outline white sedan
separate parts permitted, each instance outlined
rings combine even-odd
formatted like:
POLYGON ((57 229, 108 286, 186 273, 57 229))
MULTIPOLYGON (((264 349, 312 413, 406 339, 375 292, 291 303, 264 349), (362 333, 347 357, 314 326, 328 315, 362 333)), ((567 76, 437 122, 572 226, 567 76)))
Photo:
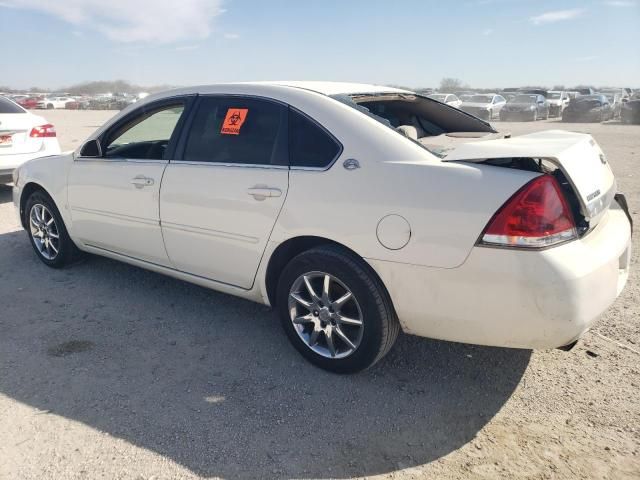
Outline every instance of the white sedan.
POLYGON ((456 95, 452 94, 429 94, 428 97, 446 104, 451 106, 455 108, 459 108, 463 102, 456 95))
POLYGON ((453 341, 519 348, 570 347, 617 297, 627 281, 630 255, 630 216, 603 152, 590 135, 557 130, 504 139, 482 120, 409 91, 361 84, 293 82, 232 84, 180 89, 153 95, 128 107, 92 135, 76 152, 26 163, 15 173, 14 203, 36 254, 47 265, 58 268, 70 262, 79 250, 109 257, 227 293, 276 307, 287 335, 297 350, 317 366, 337 372, 354 372, 371 366, 390 350, 400 329, 411 334, 453 341))
POLYGON ((54 126, 50 124, 43 118, 33 114, 11 100, 0 96, 0 183, 7 183, 11 181, 14 169, 30 159, 49 155, 55 155, 61 153, 54 126))
POLYGON ((41 100, 37 103, 36 108, 41 109, 65 109, 67 104, 76 100, 73 98, 64 96, 62 97, 47 97, 41 100))
POLYGON ((498 117, 500 112, 506 103, 506 99, 503 96, 495 94, 474 94, 464 99, 460 107, 464 111, 474 115, 485 120, 491 120, 494 118, 498 117))

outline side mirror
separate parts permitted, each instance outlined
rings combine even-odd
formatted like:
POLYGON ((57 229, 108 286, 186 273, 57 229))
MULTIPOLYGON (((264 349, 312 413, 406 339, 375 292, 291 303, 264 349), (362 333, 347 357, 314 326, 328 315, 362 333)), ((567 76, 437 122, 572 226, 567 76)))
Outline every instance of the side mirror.
POLYGON ((82 157, 97 158, 102 157, 102 152, 100 142, 96 139, 92 140, 88 140, 83 146, 80 151, 80 156, 82 157))

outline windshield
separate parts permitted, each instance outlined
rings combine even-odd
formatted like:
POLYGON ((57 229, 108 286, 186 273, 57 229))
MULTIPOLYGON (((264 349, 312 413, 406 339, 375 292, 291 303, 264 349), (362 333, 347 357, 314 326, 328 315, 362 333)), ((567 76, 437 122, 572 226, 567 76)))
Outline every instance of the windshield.
POLYGON ((442 102, 443 100, 444 102, 447 96, 446 94, 431 94, 433 95, 429 95, 428 97, 442 102))
POLYGON ((548 98, 551 99, 560 99, 561 97, 561 93, 559 92, 549 92, 548 94, 548 98))
POLYGON ((474 95, 469 98, 464 100, 469 102, 478 103, 491 103, 493 99, 493 96, 487 95, 474 95))
POLYGON ((0 97, 0 114, 9 114, 26 113, 26 111, 14 102, 4 97, 0 97))
POLYGON ((536 99, 536 95, 517 95, 512 99, 507 102, 509 103, 535 103, 536 99))

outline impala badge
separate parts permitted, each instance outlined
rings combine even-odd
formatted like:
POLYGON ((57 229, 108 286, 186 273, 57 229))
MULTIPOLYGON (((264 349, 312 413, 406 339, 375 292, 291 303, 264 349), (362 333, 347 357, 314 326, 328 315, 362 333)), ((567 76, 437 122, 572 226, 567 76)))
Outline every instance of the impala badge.
POLYGON ((588 195, 587 196, 587 201, 590 201, 594 199, 600 195, 601 191, 599 189, 595 191, 588 195))

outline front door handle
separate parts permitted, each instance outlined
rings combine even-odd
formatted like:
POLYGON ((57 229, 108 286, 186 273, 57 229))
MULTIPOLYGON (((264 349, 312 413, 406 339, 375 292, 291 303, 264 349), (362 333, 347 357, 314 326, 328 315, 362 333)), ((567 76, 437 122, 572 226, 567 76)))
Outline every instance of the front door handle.
POLYGON ((131 182, 136 188, 142 188, 146 186, 150 186, 154 184, 154 179, 147 177, 143 175, 138 175, 132 179, 131 182))
POLYGON ((282 195, 282 191, 277 188, 268 187, 264 186, 255 186, 247 190, 247 193, 252 196, 257 200, 263 200, 267 198, 274 197, 279 197, 282 195))

